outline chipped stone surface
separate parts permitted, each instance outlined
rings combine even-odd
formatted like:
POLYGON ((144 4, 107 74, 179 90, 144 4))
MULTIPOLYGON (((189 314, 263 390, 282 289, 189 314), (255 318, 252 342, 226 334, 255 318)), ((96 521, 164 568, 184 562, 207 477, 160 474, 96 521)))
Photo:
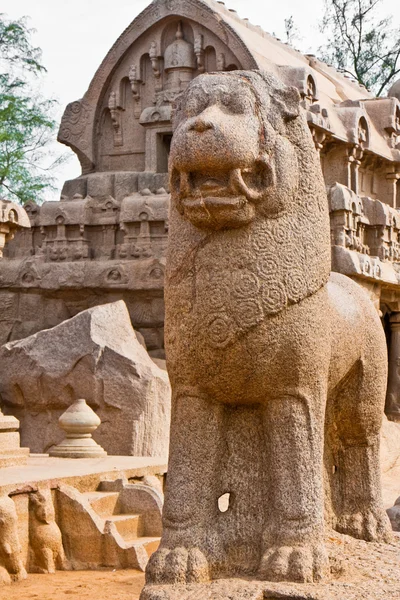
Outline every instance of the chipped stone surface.
POLYGON ((45 452, 63 439, 63 433, 58 425, 58 418, 77 398, 85 398, 103 422, 92 437, 110 454, 145 456, 167 456, 170 406, 170 388, 167 374, 154 363, 136 337, 130 323, 129 315, 123 301, 87 310, 51 329, 43 331, 22 340, 6 344, 0 348, 0 394, 6 411, 18 417, 21 422, 21 440, 34 452, 45 452))
POLYGON ((18 530, 18 519, 16 507, 12 499, 5 494, 0 494, 0 585, 3 583, 9 583, 12 581, 19 581, 27 577, 26 571, 23 565, 21 547, 18 530))

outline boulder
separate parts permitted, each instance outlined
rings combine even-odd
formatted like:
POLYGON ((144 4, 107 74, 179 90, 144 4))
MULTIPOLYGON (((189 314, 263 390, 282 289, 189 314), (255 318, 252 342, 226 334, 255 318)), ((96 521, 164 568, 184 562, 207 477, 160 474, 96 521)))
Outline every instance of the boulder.
POLYGON ((92 437, 111 455, 159 456, 166 458, 168 451, 170 408, 170 387, 167 373, 155 364, 135 334, 124 301, 119 301, 88 309, 50 329, 41 331, 24 339, 7 343, 0 348, 0 394, 5 413, 13 415, 20 419, 21 443, 36 453, 48 452, 50 448, 61 441, 64 435, 58 424, 58 417, 79 398, 84 398, 101 420, 101 425, 92 437))

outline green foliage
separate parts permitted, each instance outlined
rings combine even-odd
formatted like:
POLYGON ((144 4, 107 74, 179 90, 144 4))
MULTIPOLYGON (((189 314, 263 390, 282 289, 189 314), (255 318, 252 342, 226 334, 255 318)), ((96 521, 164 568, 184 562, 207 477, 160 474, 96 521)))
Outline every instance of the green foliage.
POLYGON ((52 169, 64 158, 54 159, 50 145, 53 141, 56 123, 52 116, 56 101, 43 99, 34 87, 35 79, 46 70, 41 63, 41 50, 33 47, 30 41, 32 30, 28 29, 25 18, 15 21, 9 21, 0 13, 0 196, 23 203, 29 200, 41 201, 45 190, 53 187, 52 169))
POLYGON ((379 5, 382 0, 325 0, 325 14, 320 30, 327 36, 327 42, 320 50, 321 59, 333 65, 337 68, 355 79, 378 96, 384 93, 400 72, 400 29, 392 28, 392 17, 379 18, 378 13, 379 5))

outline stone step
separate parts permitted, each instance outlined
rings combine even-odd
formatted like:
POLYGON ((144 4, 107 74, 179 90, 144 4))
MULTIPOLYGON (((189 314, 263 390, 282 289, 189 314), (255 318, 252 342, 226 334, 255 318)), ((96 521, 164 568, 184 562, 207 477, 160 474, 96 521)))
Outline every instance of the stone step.
POLYGON ((143 537, 139 537, 135 540, 132 540, 131 545, 134 546, 140 545, 144 547, 149 557, 156 551, 159 545, 161 537, 149 537, 141 536, 143 537))
POLYGON ((99 516, 104 518, 112 516, 115 512, 119 496, 119 492, 96 492, 86 492, 82 494, 89 502, 92 507, 96 512, 99 516))
POLYGON ((107 522, 113 522, 118 532, 123 537, 125 541, 129 542, 134 540, 138 538, 143 532, 143 527, 142 522, 141 515, 135 514, 119 514, 106 517, 107 522))

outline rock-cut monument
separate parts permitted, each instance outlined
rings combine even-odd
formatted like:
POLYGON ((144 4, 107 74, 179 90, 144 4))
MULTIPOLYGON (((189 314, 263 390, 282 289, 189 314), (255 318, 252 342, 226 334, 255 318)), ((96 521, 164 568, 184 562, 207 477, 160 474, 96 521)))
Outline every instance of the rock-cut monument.
POLYGON ((165 291, 166 313, 165 344, 173 394, 170 455, 161 545, 148 564, 144 598, 168 598, 160 593, 159 585, 203 583, 222 578, 250 576, 256 580, 310 582, 326 580, 331 572, 323 535, 329 528, 366 541, 387 541, 391 538, 389 522, 382 508, 379 460, 379 435, 385 400, 387 360, 384 333, 375 307, 361 287, 343 275, 330 272, 330 231, 327 199, 319 159, 300 104, 299 92, 266 71, 239 71, 200 75, 177 101, 170 160, 172 202, 165 291))
POLYGON ((275 72, 282 81, 298 89, 314 144, 320 156, 323 175, 327 190, 331 226, 332 270, 350 276, 368 291, 382 317, 389 348, 389 364, 386 412, 390 420, 400 420, 400 377, 397 364, 400 353, 400 132, 400 83, 395 83, 386 98, 378 98, 355 81, 311 55, 304 55, 240 16, 220 0, 153 0, 121 33, 95 73, 86 93, 66 107, 57 138, 79 156, 82 174, 64 184, 59 201, 26 204, 32 228, 19 232, 6 247, 0 270, 0 300, 3 318, 0 323, 0 344, 18 340, 53 327, 84 310, 121 299, 126 303, 133 327, 142 335, 152 358, 164 359, 164 271, 169 222, 170 189, 167 172, 172 133, 172 103, 194 78, 205 73, 255 69, 275 72))

